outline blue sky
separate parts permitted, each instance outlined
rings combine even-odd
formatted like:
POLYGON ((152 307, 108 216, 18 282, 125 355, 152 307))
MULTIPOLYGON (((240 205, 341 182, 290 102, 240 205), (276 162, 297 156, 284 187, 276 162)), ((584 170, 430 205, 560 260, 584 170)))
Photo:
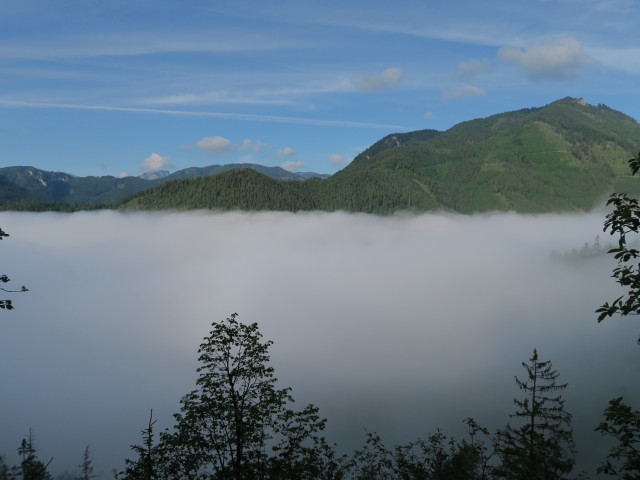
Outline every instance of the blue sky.
POLYGON ((248 161, 293 170, 332 173, 344 167, 359 152, 389 133, 430 128, 445 130, 462 121, 526 107, 541 106, 566 96, 583 97, 591 104, 603 103, 639 119, 640 51, 640 3, 635 0, 376 1, 111 0, 0 0, 0 166, 23 165, 81 175, 136 175, 145 171, 248 161))

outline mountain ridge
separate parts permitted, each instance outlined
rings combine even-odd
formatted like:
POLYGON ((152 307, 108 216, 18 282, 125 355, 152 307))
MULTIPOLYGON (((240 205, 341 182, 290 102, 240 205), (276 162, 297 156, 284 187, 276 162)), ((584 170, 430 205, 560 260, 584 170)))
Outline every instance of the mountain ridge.
POLYGON ((171 173, 165 170, 159 172, 150 172, 137 176, 90 176, 82 177, 64 172, 43 170, 30 166, 22 166, 0 167, 0 176, 3 180, 0 186, 4 191, 0 198, 0 203, 23 202, 56 202, 66 204, 81 204, 108 205, 117 202, 130 195, 169 181, 208 175, 213 175, 236 168, 252 168, 271 178, 284 181, 299 181, 317 177, 324 178, 325 175, 312 172, 290 172, 279 167, 268 167, 256 164, 235 164, 213 165, 203 167, 190 167, 171 173))
MULTIPOLYGON (((640 179, 631 176, 627 163, 640 149, 640 125, 632 117, 601 104, 594 107, 580 98, 567 97, 541 107, 526 108, 462 122, 445 131, 421 130, 387 135, 363 151, 347 166, 330 177, 293 182, 276 180, 265 176, 261 169, 276 168, 247 165, 192 167, 146 183, 152 188, 130 192, 120 185, 121 202, 110 204, 114 208, 151 210, 158 209, 322 210, 329 211, 341 210, 379 214, 387 214, 402 210, 416 213, 438 210, 468 213, 510 210, 523 213, 590 210, 611 191, 626 191, 632 194, 640 194, 640 179)), ((291 172, 284 173, 280 180, 288 180, 291 172)), ((112 180, 121 183, 127 179, 112 180)))

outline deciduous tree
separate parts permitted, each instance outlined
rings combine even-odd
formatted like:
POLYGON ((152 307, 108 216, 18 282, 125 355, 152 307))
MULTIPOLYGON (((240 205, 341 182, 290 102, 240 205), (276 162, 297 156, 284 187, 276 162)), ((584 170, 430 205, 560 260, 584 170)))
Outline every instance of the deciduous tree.
POLYGON ((324 428, 325 420, 319 417, 317 407, 310 405, 299 411, 292 409, 293 399, 288 388, 278 388, 273 367, 269 365, 269 349, 272 341, 263 341, 257 323, 241 324, 233 313, 225 322, 213 323, 211 331, 198 349, 200 365, 195 389, 182 398, 180 412, 175 415, 176 424, 173 430, 163 432, 157 449, 162 459, 162 478, 255 480, 264 479, 307 479, 340 478, 340 461, 320 433, 324 428))
POLYGON ((605 462, 598 468, 598 472, 614 476, 623 480, 636 480, 640 478, 640 411, 633 409, 624 403, 622 397, 610 401, 609 405, 605 411, 605 420, 595 429, 603 435, 615 438, 617 442, 612 448, 605 462))
MULTIPOLYGON (((598 322, 614 315, 640 315, 640 265, 638 261, 640 251, 629 243, 629 237, 636 237, 640 228, 640 206, 637 199, 629 197, 626 193, 613 193, 606 204, 614 207, 613 211, 607 215, 604 225, 604 231, 609 230, 612 236, 617 236, 618 246, 608 251, 614 254, 619 265, 613 270, 612 276, 627 292, 610 303, 604 304, 595 311, 599 314, 598 322)), ((629 164, 633 175, 637 174, 640 169, 640 153, 635 157, 630 159, 629 164)))

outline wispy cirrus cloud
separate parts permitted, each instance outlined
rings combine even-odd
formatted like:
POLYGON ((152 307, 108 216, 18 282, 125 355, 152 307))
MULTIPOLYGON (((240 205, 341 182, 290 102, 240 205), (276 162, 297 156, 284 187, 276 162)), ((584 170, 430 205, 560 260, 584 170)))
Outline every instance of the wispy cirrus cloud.
POLYGON ((293 117, 270 115, 248 114, 225 112, 193 111, 159 109, 135 107, 122 107, 103 105, 88 105, 61 103, 34 102, 0 99, 0 106, 22 108, 54 108, 120 112, 139 113, 151 113, 165 115, 207 117, 275 123, 283 123, 309 125, 339 127, 393 129, 407 129, 409 127, 398 125, 348 121, 316 119, 311 118, 293 117))
POLYGON ((251 96, 232 95, 218 92, 211 92, 209 93, 199 94, 193 93, 173 95, 144 99, 138 103, 145 105, 177 105, 194 104, 213 103, 236 104, 274 105, 291 103, 289 100, 281 98, 274 99, 251 96))
POLYGON ((161 54, 166 53, 219 53, 249 51, 260 51, 284 48, 301 48, 305 44, 258 32, 248 35, 244 32, 231 29, 214 31, 186 32, 163 32, 161 36, 156 32, 151 32, 97 35, 93 34, 81 35, 79 34, 47 39, 43 41, 34 41, 24 40, 19 43, 0 45, 0 58, 43 60, 74 58, 86 58, 112 56, 114 57, 161 54))

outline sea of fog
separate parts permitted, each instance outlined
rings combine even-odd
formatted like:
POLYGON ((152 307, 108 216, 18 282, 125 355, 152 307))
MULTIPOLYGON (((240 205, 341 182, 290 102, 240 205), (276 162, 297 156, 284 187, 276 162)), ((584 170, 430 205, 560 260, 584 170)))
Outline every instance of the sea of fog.
POLYGON ((565 393, 568 410, 574 414, 574 429, 582 467, 591 470, 607 450, 594 430, 609 399, 621 395, 640 407, 640 347, 636 346, 640 325, 637 319, 614 318, 597 325, 594 309, 621 293, 610 276, 614 261, 609 254, 565 261, 557 256, 599 239, 604 246, 611 238, 601 231, 605 213, 527 216, 508 214, 467 216, 435 215, 379 217, 341 213, 119 213, 106 211, 68 214, 38 213, 1 213, 0 227, 12 236, 0 242, 0 274, 8 274, 14 286, 28 285, 29 293, 12 295, 16 310, 0 312, 0 451, 13 464, 20 440, 32 429, 41 459, 53 458, 52 472, 74 469, 88 444, 99 478, 111 478, 111 468, 120 468, 153 409, 159 428, 169 427, 182 395, 194 388, 197 348, 212 324, 237 311, 242 322, 258 322, 265 338, 274 341, 270 355, 282 386, 291 386, 298 404, 315 403, 328 420, 327 437, 346 452, 363 445, 366 431, 378 431, 389 445, 425 436, 438 428, 457 436, 463 433, 462 419, 471 416, 492 430, 505 425, 513 411, 514 376, 525 374, 521 365, 536 347, 542 359, 550 359, 569 386, 565 393))

